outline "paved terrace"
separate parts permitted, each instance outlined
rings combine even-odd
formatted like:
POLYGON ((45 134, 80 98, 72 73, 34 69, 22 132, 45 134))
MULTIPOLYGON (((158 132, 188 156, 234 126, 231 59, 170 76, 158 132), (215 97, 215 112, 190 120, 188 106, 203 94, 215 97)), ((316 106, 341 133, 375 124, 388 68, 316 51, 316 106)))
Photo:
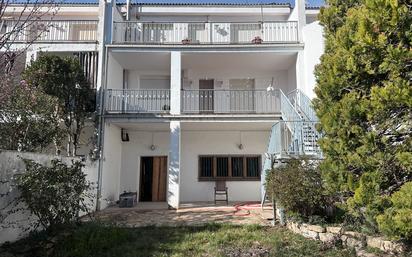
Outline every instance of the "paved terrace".
POLYGON ((209 203, 192 203, 182 204, 178 210, 169 210, 166 203, 138 203, 137 207, 129 208, 110 207, 95 214, 95 218, 100 221, 111 222, 121 226, 132 227, 155 226, 178 226, 187 225, 192 226, 201 225, 207 223, 223 223, 239 225, 246 224, 255 224, 265 226, 271 225, 271 218, 272 208, 267 206, 262 210, 259 203, 231 203, 228 205, 224 205, 209 203))

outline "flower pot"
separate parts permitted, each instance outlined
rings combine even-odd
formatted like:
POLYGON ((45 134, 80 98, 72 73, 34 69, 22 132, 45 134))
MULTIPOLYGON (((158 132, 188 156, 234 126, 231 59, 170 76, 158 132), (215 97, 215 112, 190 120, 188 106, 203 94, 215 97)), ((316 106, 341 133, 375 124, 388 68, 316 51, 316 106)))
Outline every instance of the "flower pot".
POLYGON ((182 42, 182 44, 186 45, 191 43, 191 40, 189 39, 183 39, 182 42))
POLYGON ((252 41, 253 44, 260 44, 264 41, 259 37, 255 37, 252 41))

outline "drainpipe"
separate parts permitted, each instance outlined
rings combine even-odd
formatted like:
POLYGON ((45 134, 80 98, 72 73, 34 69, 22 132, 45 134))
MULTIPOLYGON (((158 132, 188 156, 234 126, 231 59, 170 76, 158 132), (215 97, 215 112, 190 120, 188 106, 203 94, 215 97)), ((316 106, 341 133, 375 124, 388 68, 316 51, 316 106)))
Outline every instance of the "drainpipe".
POLYGON ((115 6, 115 0, 105 0, 100 2, 99 10, 99 14, 101 18, 99 26, 100 37, 99 50, 101 56, 99 64, 97 89, 99 93, 97 97, 97 106, 99 107, 98 114, 98 131, 97 146, 99 150, 98 171, 97 196, 96 194, 96 211, 99 211, 101 207, 100 200, 101 200, 102 186, 103 160, 104 136, 104 89, 106 88, 107 76, 107 63, 108 55, 106 47, 107 43, 111 42, 112 33, 113 13, 113 6, 115 6))
POLYGON ((129 21, 130 19, 130 0, 127 0, 126 3, 126 20, 129 21))

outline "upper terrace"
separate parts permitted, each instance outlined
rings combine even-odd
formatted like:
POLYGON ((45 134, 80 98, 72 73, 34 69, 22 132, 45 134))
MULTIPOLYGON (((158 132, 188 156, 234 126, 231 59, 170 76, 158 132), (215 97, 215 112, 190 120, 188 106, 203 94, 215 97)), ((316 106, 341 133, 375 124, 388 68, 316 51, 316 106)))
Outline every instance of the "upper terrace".
POLYGON ((196 52, 190 52, 178 53, 178 61, 172 59, 173 54, 169 52, 141 52, 119 51, 109 52, 108 58, 107 77, 107 87, 104 91, 105 100, 104 101, 105 113, 109 115, 134 117, 161 116, 171 114, 174 106, 182 115, 201 116, 247 115, 270 116, 280 113, 282 100, 286 98, 284 94, 297 88, 296 75, 296 53, 256 52, 218 52, 214 53, 196 52))
POLYGON ((95 43, 99 40, 98 36, 99 4, 97 0, 73 0, 51 1, 39 1, 17 0, 13 0, 1 5, 3 8, 0 20, 0 38, 5 39, 9 42, 22 44, 31 43, 38 43, 42 44, 53 43, 95 43))
POLYGON ((292 0, 276 1, 154 1, 148 1, 136 3, 132 1, 130 5, 125 1, 118 1, 111 17, 113 21, 110 28, 111 36, 109 44, 116 45, 225 45, 290 44, 296 44, 301 42, 301 37, 299 15, 292 0))
POLYGON ((52 20, 40 20, 26 21, 6 20, 0 21, 0 37, 5 36, 10 37, 10 41, 15 43, 38 42, 46 43, 61 42, 98 42, 97 34, 98 20, 85 20, 81 19, 73 20, 60 20, 54 19, 52 20))

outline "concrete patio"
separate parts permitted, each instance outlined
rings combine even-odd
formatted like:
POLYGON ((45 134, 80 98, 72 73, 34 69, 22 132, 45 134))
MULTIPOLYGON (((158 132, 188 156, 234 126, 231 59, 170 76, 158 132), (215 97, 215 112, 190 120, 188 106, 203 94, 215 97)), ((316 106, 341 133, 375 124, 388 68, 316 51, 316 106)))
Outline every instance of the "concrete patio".
POLYGON ((230 203, 227 205, 205 202, 199 203, 188 203, 182 204, 178 210, 168 209, 167 203, 147 203, 138 203, 134 208, 125 208, 111 207, 94 214, 95 218, 100 221, 114 223, 120 226, 132 227, 153 226, 176 226, 189 225, 194 226, 209 223, 225 223, 238 225, 247 224, 255 224, 265 226, 271 225, 272 208, 267 206, 262 210, 259 203, 230 203))

